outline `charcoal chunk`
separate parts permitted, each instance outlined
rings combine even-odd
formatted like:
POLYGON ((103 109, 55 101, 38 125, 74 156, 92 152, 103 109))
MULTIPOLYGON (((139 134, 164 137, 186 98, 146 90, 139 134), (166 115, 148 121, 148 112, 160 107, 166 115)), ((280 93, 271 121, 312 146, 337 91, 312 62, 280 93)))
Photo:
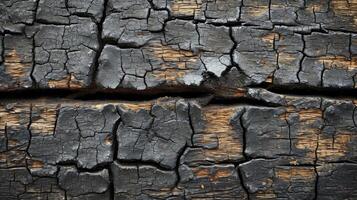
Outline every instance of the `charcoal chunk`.
POLYGON ((189 104, 182 100, 165 100, 162 102, 158 102, 148 107, 139 108, 137 110, 125 105, 119 106, 119 110, 121 117, 121 122, 118 128, 117 134, 118 144, 118 159, 126 161, 130 161, 134 160, 139 161, 154 162, 165 168, 174 169, 176 165, 178 157, 180 153, 186 145, 191 145, 191 136, 193 133, 190 126, 189 117, 189 104))
POLYGON ((33 169, 40 173, 45 173, 46 175, 48 165, 54 165, 61 163, 71 162, 82 168, 90 169, 95 167, 113 161, 113 155, 112 149, 113 139, 112 132, 114 129, 114 125, 119 118, 115 106, 111 105, 103 106, 99 105, 96 107, 82 107, 78 108, 67 106, 69 107, 62 107, 59 111, 58 118, 56 122, 56 128, 53 133, 34 135, 31 139, 31 144, 29 148, 29 152, 34 160, 38 160, 43 165, 38 169, 33 169))
POLYGON ((113 174, 114 188, 114 199, 173 199, 182 195, 179 191, 173 192, 171 194, 170 190, 174 189, 176 183, 178 179, 177 174, 173 171, 165 171, 161 170, 149 165, 125 165, 115 162, 110 166, 113 174))
POLYGON ((277 159, 270 160, 266 159, 255 159, 239 165, 239 169, 242 174, 243 183, 249 193, 250 198, 255 199, 262 199, 266 198, 271 199, 313 199, 315 195, 315 182, 317 178, 314 167, 310 166, 286 166, 289 160, 277 159))
POLYGON ((251 107, 246 110, 242 117, 243 121, 243 126, 246 130, 246 147, 245 152, 248 156, 255 157, 274 157, 280 154, 289 154, 290 149, 289 130, 289 126, 288 122, 284 119, 276 117, 284 114, 284 109, 280 108, 259 108, 251 107))
POLYGON ((317 199, 353 199, 357 197, 356 191, 357 185, 357 180, 355 179, 355 175, 357 168, 356 164, 348 163, 337 163, 335 164, 327 164, 317 168, 317 170, 319 177, 317 185, 317 190, 318 194, 317 199))
POLYGON ((39 25, 38 27, 39 31, 34 35, 35 45, 35 64, 33 72, 33 76, 39 87, 44 88, 80 88, 89 86, 94 68, 96 53, 99 47, 98 40, 98 34, 97 25, 90 20, 92 19, 74 16, 69 18, 72 24, 66 25, 39 25))
POLYGON ((72 199, 71 197, 75 197, 74 199, 78 199, 78 197, 87 199, 89 196, 89 199, 98 198, 105 199, 109 199, 109 195, 105 193, 109 187, 109 175, 106 169, 96 172, 79 172, 73 167, 61 167, 59 171, 58 178, 60 187, 64 189, 69 197, 69 199, 72 199))
POLYGON ((35 19, 34 18, 36 10, 36 1, 20 0, 6 0, 0 2, 0 33, 4 33, 6 31, 17 33, 19 33, 23 32, 26 25, 31 24, 33 23, 35 19))

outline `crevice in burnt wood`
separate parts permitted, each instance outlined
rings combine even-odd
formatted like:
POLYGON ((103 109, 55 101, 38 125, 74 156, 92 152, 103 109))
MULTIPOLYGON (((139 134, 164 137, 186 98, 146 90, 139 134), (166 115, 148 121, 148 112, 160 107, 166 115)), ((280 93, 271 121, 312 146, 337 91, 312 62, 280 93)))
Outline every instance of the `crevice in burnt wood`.
MULTIPOLYGON (((247 103, 252 105, 273 106, 280 106, 280 104, 269 103, 264 101, 251 98, 247 96, 226 96, 216 95, 214 90, 196 87, 166 87, 164 88, 155 88, 143 90, 127 89, 64 89, 24 89, 16 90, 0 91, 0 100, 29 100, 45 98, 50 99, 63 99, 87 101, 94 100, 115 100, 140 101, 153 100, 162 97, 178 97, 192 99, 207 97, 211 96, 213 98, 208 104, 222 104, 226 105, 241 104, 247 103)), ((351 100, 357 98, 357 89, 341 88, 319 88, 291 86, 275 86, 263 84, 250 87, 240 88, 245 90, 252 89, 264 89, 269 92, 279 95, 309 97, 323 97, 333 99, 340 99, 351 100)))
POLYGON ((104 0, 103 4, 103 12, 102 17, 99 22, 96 22, 98 33, 97 38, 99 46, 99 48, 97 52, 96 53, 94 60, 94 65, 91 74, 91 87, 95 87, 97 71, 98 71, 99 62, 99 58, 105 45, 105 43, 102 38, 103 26, 103 24, 106 18, 108 3, 109 0, 104 0))

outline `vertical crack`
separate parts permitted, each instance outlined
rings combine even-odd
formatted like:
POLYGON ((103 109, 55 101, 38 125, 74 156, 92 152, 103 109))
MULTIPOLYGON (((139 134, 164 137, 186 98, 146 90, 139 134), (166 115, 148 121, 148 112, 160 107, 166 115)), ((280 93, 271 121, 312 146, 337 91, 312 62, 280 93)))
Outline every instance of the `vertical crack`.
POLYGON ((242 14, 240 13, 242 13, 243 1, 245 0, 241 0, 241 3, 239 7, 239 11, 238 22, 241 22, 241 18, 242 14))
POLYGON ((114 200, 115 198, 115 191, 114 186, 113 173, 111 169, 111 167, 112 166, 108 165, 109 182, 109 187, 108 185, 109 192, 109 196, 110 200, 114 200))
MULTIPOLYGON (((234 43, 231 49, 229 54, 230 56, 231 65, 237 69, 240 73, 247 77, 249 76, 240 68, 240 67, 234 60, 234 52, 236 49, 238 45, 238 43, 235 39, 233 35, 233 28, 231 25, 229 28, 229 36, 230 38, 233 42, 234 43)), ((232 68, 228 66, 226 70, 230 70, 232 68)))
POLYGON ((32 87, 35 88, 37 87, 36 79, 35 78, 33 74, 34 74, 34 73, 36 62, 35 63, 36 57, 35 58, 36 54, 35 56, 36 52, 35 54, 36 47, 35 42, 35 35, 34 33, 32 40, 32 68, 30 74, 30 78, 32 82, 32 87))
POLYGON ((107 7, 109 0, 104 0, 103 11, 102 17, 98 23, 95 24, 97 24, 98 36, 97 40, 98 40, 99 47, 96 53, 96 55, 94 59, 94 65, 91 71, 92 78, 91 81, 91 87, 94 88, 95 88, 96 83, 95 83, 97 72, 98 74, 99 60, 100 56, 104 48, 104 44, 105 45, 102 39, 103 25, 104 22, 106 18, 107 11, 107 7))
POLYGON ((37 13, 39 6, 39 1, 41 0, 36 0, 35 8, 34 13, 34 17, 33 15, 34 19, 34 22, 38 21, 37 20, 37 13))
MULTIPOLYGON (((176 161, 176 165, 175 170, 174 168, 177 178, 177 180, 175 184, 176 188, 178 188, 178 186, 181 181, 181 177, 179 172, 180 162, 182 157, 186 150, 190 145, 186 143, 184 147, 178 152, 178 156, 176 161)), ((193 146, 193 138, 195 134, 195 130, 194 128, 192 119, 191 114, 191 106, 192 106, 191 102, 188 102, 188 110, 187 115, 188 113, 189 124, 192 132, 190 140, 191 140, 191 146, 193 146)))
POLYGON ((323 80, 325 69, 326 71, 325 62, 325 61, 322 62, 323 68, 321 72, 320 82, 320 86, 323 87, 323 83, 324 79, 323 80))
POLYGON ((189 124, 192 131, 191 140, 191 145, 194 146, 194 143, 193 138, 195 134, 195 130, 193 125, 193 121, 191 115, 191 108, 192 104, 190 103, 189 102, 188 111, 189 124))
POLYGON ((109 185, 110 199, 113 200, 115 199, 115 195, 114 180, 111 164, 112 163, 117 159, 118 150, 118 146, 117 133, 119 126, 121 122, 121 117, 117 106, 116 108, 116 112, 119 116, 119 118, 114 124, 112 132, 112 145, 113 157, 113 161, 110 163, 109 163, 107 167, 109 175, 109 181, 110 181, 109 185))
POLYGON ((247 131, 243 124, 243 115, 244 115, 246 111, 245 107, 241 114, 239 118, 240 124, 241 127, 243 132, 241 133, 243 134, 242 137, 243 135, 242 139, 243 137, 242 141, 243 139, 242 144, 243 142, 242 149, 243 147, 242 152, 243 156, 245 161, 246 161, 250 158, 249 157, 246 153, 246 148, 247 144, 245 143, 247 143, 246 134, 247 131))
POLYGON ((181 157, 182 157, 188 146, 186 142, 186 145, 178 152, 178 156, 176 162, 176 167, 174 168, 177 178, 176 183, 175 181, 175 186, 174 188, 171 189, 174 189, 176 187, 177 189, 178 187, 178 186, 181 181, 181 177, 179 171, 181 157))
POLYGON ((303 62, 306 56, 305 54, 306 42, 304 36, 305 35, 301 35, 301 39, 303 43, 303 48, 301 52, 303 55, 299 62, 299 69, 297 73, 296 72, 296 76, 297 78, 299 83, 301 83, 300 77, 299 75, 302 70, 302 68, 303 62))
MULTIPOLYGON (((229 27, 229 35, 232 41, 233 41, 233 45, 230 51, 230 55, 231 65, 236 66, 238 69, 238 65, 239 64, 235 63, 234 58, 234 52, 236 49, 238 45, 238 43, 235 39, 233 35, 233 28, 231 27, 229 27)), ((239 71, 241 71, 240 69, 239 71)))
POLYGON ((276 46, 277 46, 277 41, 276 37, 278 37, 278 40, 280 40, 280 34, 278 33, 274 33, 273 44, 272 42, 273 46, 273 51, 275 52, 276 56, 276 67, 272 73, 271 74, 272 78, 271 79, 271 84, 274 84, 275 75, 276 71, 280 68, 279 63, 279 52, 276 46), (276 36, 277 34, 278 36, 276 36))
MULTIPOLYGON (((246 153, 246 134, 246 129, 243 124, 243 115, 245 114, 246 110, 246 108, 243 108, 242 112, 239 117, 239 122, 242 129, 242 152, 244 159, 243 163, 247 161, 249 156, 246 153)), ((248 188, 245 186, 242 172, 239 168, 239 166, 237 163, 237 168, 238 174, 241 184, 241 185, 243 189, 247 195, 247 199, 249 200, 250 198, 249 193, 250 195, 248 188)))
POLYGON ((112 135, 112 139, 113 145, 112 143, 113 156, 113 160, 117 159, 118 149, 119 148, 118 145, 119 145, 118 142, 117 133, 119 126, 121 122, 121 116, 117 106, 116 108, 116 111, 119 117, 119 118, 115 123, 113 127, 112 135))
POLYGON ((271 0, 269 0, 268 8, 269 10, 269 21, 271 22, 272 21, 271 18, 271 0))
MULTIPOLYGON (((31 157, 30 156, 29 151, 30 145, 31 147, 32 135, 31 129, 32 121, 32 112, 33 106, 34 105, 30 104, 29 111, 29 122, 27 126, 27 129, 29 136, 28 144, 25 151, 27 156, 31 157)), ((26 168, 29 173, 30 175, 31 173, 31 172, 28 166, 27 159, 25 160, 26 166, 26 168)))
POLYGON ((198 27, 198 23, 195 24, 195 29, 197 33, 198 37, 198 44, 201 45, 202 45, 201 42, 201 37, 198 27))
POLYGON ((240 180, 241 184, 242 187, 244 191, 247 195, 247 200, 250 200, 250 194, 248 188, 245 186, 243 177, 242 172, 239 168, 239 166, 236 167, 236 168, 238 172, 238 176, 240 180))

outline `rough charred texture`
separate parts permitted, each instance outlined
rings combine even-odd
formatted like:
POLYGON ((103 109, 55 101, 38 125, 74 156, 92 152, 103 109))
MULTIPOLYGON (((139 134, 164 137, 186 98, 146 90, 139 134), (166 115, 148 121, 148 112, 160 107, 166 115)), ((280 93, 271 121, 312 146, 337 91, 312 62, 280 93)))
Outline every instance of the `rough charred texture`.
POLYGON ((355 177, 355 175, 357 168, 356 164, 348 163, 335 163, 333 164, 328 164, 321 166, 317 168, 317 172, 319 177, 319 181, 317 185, 318 193, 317 199, 353 199, 357 197, 356 190, 355 190, 357 186, 357 182, 355 178, 349 178, 347 182, 344 177, 351 177, 349 176, 355 177))
POLYGON ((108 199, 112 196, 116 199, 191 199, 202 198, 215 199, 278 199, 282 198, 293 199, 334 199, 353 198, 356 187, 354 172, 356 174, 356 149, 354 101, 317 97, 305 97, 275 94, 263 89, 249 89, 244 95, 254 101, 261 101, 262 105, 208 105, 203 101, 166 98, 144 102, 124 102, 118 101, 105 103, 93 101, 88 102, 63 100, 53 101, 43 101, 3 102, 1 110, 1 166, 1 194, 3 198, 24 199, 40 198, 73 199, 108 199))
POLYGON ((315 195, 315 183, 317 179, 314 167, 312 166, 305 166, 291 165, 284 159, 268 159, 258 158, 239 165, 239 168, 242 172, 243 183, 250 194, 251 199, 314 199, 315 195))
POLYGON ((4 35, 3 43, 4 49, 3 48, 4 62, 1 68, 1 74, 0 83, 1 87, 8 88, 29 88, 32 86, 31 73, 33 65, 33 55, 32 42, 31 38, 27 38, 26 36, 13 35, 9 34, 4 35))
POLYGON ((240 119, 243 109, 242 107, 224 106, 208 106, 201 109, 197 107, 192 108, 191 111, 192 126, 195 134, 193 136, 193 146, 186 149, 183 155, 181 162, 183 164, 191 166, 195 166, 218 163, 230 162, 234 163, 243 160, 243 130, 240 124, 240 119))
POLYGON ((173 171, 165 171, 157 168, 157 167, 149 165, 125 165, 115 162, 110 166, 113 174, 114 194, 114 199, 179 199, 183 197, 183 193, 175 188, 176 183, 178 179, 177 174, 173 171))
POLYGON ((58 183, 61 188, 66 191, 67 199, 109 199, 109 177, 108 170, 104 169, 97 172, 78 172, 75 167, 60 167, 58 175, 58 183))
POLYGON ((1 182, 0 185, 1 194, 0 192, 0 198, 3 199, 49 199, 63 200, 66 196, 64 191, 59 186, 56 178, 48 177, 36 177, 32 176, 27 169, 23 167, 18 167, 20 168, 0 169, 1 182))
POLYGON ((31 135, 27 128, 30 121, 30 107, 27 105, 21 105, 14 103, 9 104, 2 104, 0 114, 1 118, 0 123, 0 142, 1 149, 0 156, 0 165, 2 169, 11 168, 22 167, 26 166, 26 151, 29 145, 31 135))
POLYGON ((119 105, 119 112, 121 116, 121 120, 116 133, 117 134, 118 150, 117 154, 119 160, 153 162, 165 168, 174 169, 176 165, 180 152, 182 152, 185 146, 191 145, 191 138, 193 133, 190 126, 189 115, 189 107, 190 105, 182 100, 164 100, 151 104, 127 104, 119 105))
POLYGON ((355 88, 355 77, 357 62, 357 2, 340 0, 325 1, 281 0, 262 1, 254 0, 245 1, 235 0, 224 1, 200 0, 136 0, 132 1, 116 0, 40 0, 22 1, 6 0, 0 3, 0 35, 1 42, 0 77, 0 90, 32 88, 94 88, 141 90, 165 88, 174 92, 176 87, 183 88, 202 87, 220 96, 235 96, 235 91, 242 87, 264 84, 275 86, 292 86, 300 88, 355 88))
POLYGON ((179 173, 181 177, 181 181, 179 184, 179 188, 183 188, 185 192, 185 196, 189 199, 198 199, 202 198, 213 199, 247 199, 247 194, 244 190, 238 174, 237 170, 233 164, 218 164, 213 166, 206 166, 190 167, 183 165, 179 167, 179 173))
POLYGON ((357 0, 105 0, 0 0, 0 199, 53 199, 57 200, 138 199, 306 199, 357 199, 357 97, 356 93, 357 55, 357 0))
POLYGON ((80 168, 91 169, 96 167, 113 161, 113 137, 112 133, 116 122, 119 118, 115 105, 95 105, 86 107, 82 106, 72 105, 68 106, 64 105, 57 109, 53 107, 48 107, 32 105, 33 116, 35 120, 31 122, 30 129, 32 134, 31 141, 31 145, 28 150, 32 160, 36 165, 29 168, 33 173, 40 174, 52 174, 56 172, 56 164, 63 163, 72 163, 80 168), (54 116, 54 120, 50 119, 54 116))

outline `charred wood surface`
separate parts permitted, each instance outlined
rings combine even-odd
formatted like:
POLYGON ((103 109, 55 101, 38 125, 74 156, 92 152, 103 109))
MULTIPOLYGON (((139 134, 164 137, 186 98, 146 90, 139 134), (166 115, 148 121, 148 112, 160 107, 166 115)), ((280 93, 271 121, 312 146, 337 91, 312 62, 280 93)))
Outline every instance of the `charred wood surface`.
POLYGON ((319 199, 357 199, 357 9, 357 0, 130 0, 0 0, 0 199, 56 199, 60 200, 129 199, 319 199))

